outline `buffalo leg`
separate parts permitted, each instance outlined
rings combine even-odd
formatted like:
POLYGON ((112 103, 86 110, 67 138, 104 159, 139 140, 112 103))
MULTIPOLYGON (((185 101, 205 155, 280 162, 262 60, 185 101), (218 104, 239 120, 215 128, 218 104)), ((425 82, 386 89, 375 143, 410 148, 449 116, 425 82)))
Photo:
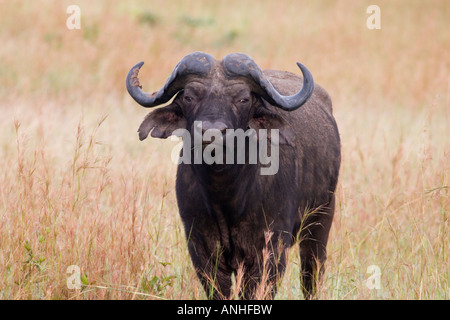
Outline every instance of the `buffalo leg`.
POLYGON ((253 269, 247 270, 244 274, 244 284, 242 294, 243 299, 259 299, 269 300, 274 298, 276 294, 278 282, 283 276, 286 266, 286 247, 282 245, 278 246, 276 241, 272 241, 266 246, 265 250, 261 250, 261 254, 256 265, 251 263, 248 265, 253 265, 253 269))
POLYGON ((231 288, 232 284, 231 279, 231 273, 225 272, 221 270, 217 270, 213 272, 197 269, 197 274, 200 280, 207 295, 207 299, 220 300, 229 299, 231 292, 231 288))
POLYGON ((323 206, 308 216, 304 222, 304 228, 300 234, 300 248, 301 270, 301 277, 302 289, 305 299, 311 299, 315 297, 318 285, 324 270, 324 265, 327 257, 326 248, 327 243, 334 212, 334 195, 327 206, 323 206))
POLYGON ((196 246, 192 239, 191 240, 188 245, 189 251, 194 267, 207 295, 207 298, 217 300, 228 299, 231 293, 231 288, 232 284, 231 277, 233 271, 226 266, 220 247, 217 247, 215 251, 212 247, 209 251, 204 244, 196 246))

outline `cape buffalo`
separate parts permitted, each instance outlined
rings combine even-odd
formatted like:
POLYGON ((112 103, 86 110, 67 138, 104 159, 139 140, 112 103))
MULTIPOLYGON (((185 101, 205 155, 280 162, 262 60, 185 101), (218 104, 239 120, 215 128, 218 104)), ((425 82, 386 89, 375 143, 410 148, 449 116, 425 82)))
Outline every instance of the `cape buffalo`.
MULTIPOLYGON (((326 258, 326 246, 335 208, 335 192, 340 164, 340 138, 332 112, 332 102, 326 91, 314 83, 313 77, 306 67, 298 63, 304 78, 288 72, 271 70, 263 71, 248 55, 240 53, 229 54, 220 61, 205 53, 195 52, 186 56, 178 63, 165 84, 159 91, 150 94, 143 92, 137 75, 144 62, 136 64, 129 72, 126 81, 127 90, 137 103, 148 108, 163 104, 175 97, 171 103, 148 114, 138 130, 140 140, 145 139, 151 131, 152 137, 165 139, 181 129, 188 133, 185 138, 195 138, 195 133, 204 134, 212 129, 214 139, 202 137, 200 146, 184 149, 182 155, 196 156, 214 143, 225 142, 222 150, 229 149, 227 136, 240 129, 245 134, 244 161, 236 161, 239 154, 225 162, 183 161, 178 166, 176 182, 176 195, 181 218, 183 222, 191 260, 209 298, 220 299, 231 297, 232 275, 243 270, 241 297, 246 299, 260 297, 256 294, 262 280, 269 284, 270 290, 266 298, 272 298, 285 269, 287 249, 295 243, 299 243, 301 262, 301 283, 305 298, 313 298, 326 258), (271 153, 278 152, 278 166, 273 174, 262 174, 261 169, 268 166, 260 158, 250 163, 250 145, 256 141, 257 149, 261 149, 262 138, 271 142, 271 153)), ((217 160, 218 148, 208 154, 217 160)), ((230 148, 239 153, 238 146, 230 148)))

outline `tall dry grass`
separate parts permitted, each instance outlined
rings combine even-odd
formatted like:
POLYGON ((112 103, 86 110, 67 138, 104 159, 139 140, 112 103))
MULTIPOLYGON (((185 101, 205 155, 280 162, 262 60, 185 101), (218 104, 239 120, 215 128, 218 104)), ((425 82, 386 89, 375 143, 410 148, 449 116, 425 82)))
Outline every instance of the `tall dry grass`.
MULTIPOLYGON (((175 166, 169 161, 173 142, 154 140, 138 142, 136 130, 147 111, 140 109, 128 96, 124 87, 124 78, 129 68, 140 60, 146 60, 140 78, 147 91, 158 90, 182 56, 194 50, 206 51, 219 58, 230 52, 247 52, 264 68, 277 68, 299 73, 294 62, 301 61, 313 72, 316 81, 330 92, 341 135, 343 152, 336 214, 330 237, 325 275, 318 294, 319 299, 448 299, 450 295, 449 219, 450 119, 450 28, 449 24, 450 6, 447 1, 266 1, 114 1, 78 1, 81 11, 81 30, 66 29, 67 7, 72 1, 0 1, 0 128, 0 299, 195 299, 206 298, 190 263, 174 193, 175 166), (366 7, 375 3, 381 7, 381 30, 366 29, 366 7), (67 267, 77 265, 81 273, 81 290, 69 289, 67 267), (371 264, 380 267, 380 290, 366 287, 371 264)), ((276 299, 301 299, 298 249, 289 251, 289 264, 276 299)), ((239 287, 239 273, 234 280, 239 287)))

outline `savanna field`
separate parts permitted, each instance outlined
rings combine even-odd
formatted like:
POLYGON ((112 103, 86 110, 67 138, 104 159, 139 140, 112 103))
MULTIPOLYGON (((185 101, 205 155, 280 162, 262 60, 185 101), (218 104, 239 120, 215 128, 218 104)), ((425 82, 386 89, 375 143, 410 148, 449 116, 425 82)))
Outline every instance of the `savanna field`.
MULTIPOLYGON (((318 293, 318 299, 450 299, 450 238, 449 234, 450 186, 450 2, 413 0, 403 1, 139 1, 0 1, 0 299, 207 299, 191 263, 175 197, 176 165, 170 160, 175 141, 151 139, 140 142, 136 131, 148 111, 136 104, 125 90, 125 75, 136 62, 145 61, 140 76, 144 91, 153 92, 162 86, 178 61, 191 51, 205 51, 219 59, 231 52, 246 52, 264 69, 281 69, 299 74, 296 61, 308 66, 316 82, 329 91, 341 136, 342 157, 335 216, 328 244, 326 271, 318 293), (365 23, 370 15, 366 10, 371 3, 380 7, 381 29, 370 30, 365 23), (71 15, 65 11, 72 3, 80 7, 80 29, 69 29, 65 22, 71 15)), ((275 299, 303 299, 299 278, 299 252, 296 245, 289 252, 289 263, 275 299)))

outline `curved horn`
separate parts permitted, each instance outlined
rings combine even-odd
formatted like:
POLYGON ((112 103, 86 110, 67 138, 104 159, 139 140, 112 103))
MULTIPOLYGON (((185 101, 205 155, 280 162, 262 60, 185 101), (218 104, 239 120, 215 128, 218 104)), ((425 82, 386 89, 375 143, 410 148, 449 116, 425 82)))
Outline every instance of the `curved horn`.
POLYGON ((201 52, 195 52, 185 56, 176 66, 163 87, 158 91, 150 94, 143 91, 138 78, 138 73, 144 62, 140 62, 133 67, 128 73, 126 80, 126 87, 128 92, 135 101, 141 105, 148 108, 160 105, 168 101, 179 91, 185 86, 185 76, 192 74, 204 76, 209 73, 214 59, 211 55, 201 52))
POLYGON ((242 53, 233 53, 224 57, 223 62, 225 70, 235 75, 242 76, 252 79, 262 90, 262 96, 271 104, 287 111, 292 111, 297 109, 303 105, 310 97, 314 90, 314 81, 311 73, 306 67, 299 63, 297 63, 303 75, 303 88, 297 93, 290 96, 283 96, 276 90, 253 59, 247 55, 242 53))

